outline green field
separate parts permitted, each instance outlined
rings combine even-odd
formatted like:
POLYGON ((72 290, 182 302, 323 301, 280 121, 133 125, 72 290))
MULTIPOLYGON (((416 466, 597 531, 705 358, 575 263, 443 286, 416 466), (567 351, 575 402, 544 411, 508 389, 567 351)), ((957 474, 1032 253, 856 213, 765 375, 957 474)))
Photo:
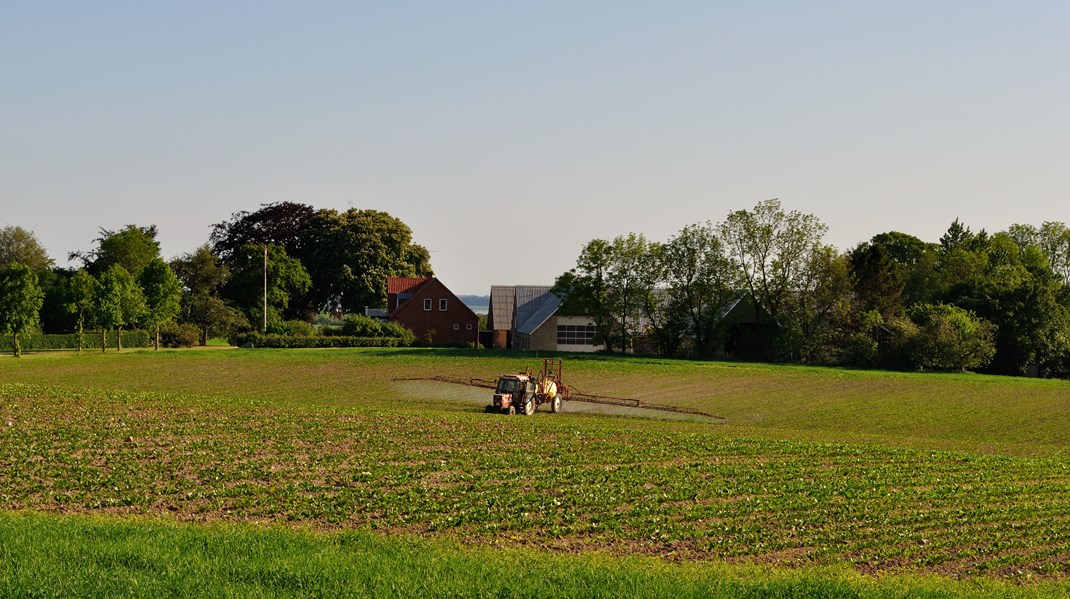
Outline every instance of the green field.
MULTIPOLYGON (((809 594, 813 596, 1016 593, 1060 596, 1070 588, 1070 382, 959 375, 925 375, 593 356, 565 358, 565 379, 584 391, 698 408, 726 418, 720 423, 573 413, 513 418, 482 413, 485 390, 401 379, 438 375, 485 378, 539 364, 534 355, 470 351, 398 350, 235 350, 54 354, 0 360, 0 492, 0 556, 27 563, 54 540, 49 536, 76 538, 88 528, 149 546, 166 538, 202 536, 208 554, 232 535, 263 535, 258 543, 293 543, 314 548, 293 564, 314 582, 317 560, 327 560, 344 573, 346 539, 359 538, 364 551, 435 553, 440 566, 469 572, 481 585, 423 589, 434 594, 538 596, 553 588, 564 594, 618 596, 620 588, 637 588, 636 595, 809 594), (516 571, 544 581, 553 561, 572 576, 553 587, 509 586, 516 571), (498 550, 531 571, 496 563, 498 550), (657 580, 646 591, 627 583, 629 577, 657 580)), ((0 567, 0 595, 33 594, 34 581, 0 567)), ((160 548, 148 571, 217 570, 171 559, 160 548)), ((258 581, 226 592, 313 593, 258 581)), ((326 595, 342 580, 332 573, 314 587, 326 595)), ((353 594, 391 594, 387 588, 368 582, 353 594)), ((67 551, 93 553, 93 542, 67 551)))

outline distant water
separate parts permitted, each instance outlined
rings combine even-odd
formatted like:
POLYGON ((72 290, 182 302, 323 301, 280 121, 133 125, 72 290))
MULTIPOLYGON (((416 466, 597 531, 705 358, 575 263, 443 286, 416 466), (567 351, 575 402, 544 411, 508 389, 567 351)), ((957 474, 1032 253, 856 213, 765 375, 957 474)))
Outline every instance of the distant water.
POLYGON ((471 309, 477 314, 488 314, 489 308, 489 304, 473 304, 465 303, 471 309))

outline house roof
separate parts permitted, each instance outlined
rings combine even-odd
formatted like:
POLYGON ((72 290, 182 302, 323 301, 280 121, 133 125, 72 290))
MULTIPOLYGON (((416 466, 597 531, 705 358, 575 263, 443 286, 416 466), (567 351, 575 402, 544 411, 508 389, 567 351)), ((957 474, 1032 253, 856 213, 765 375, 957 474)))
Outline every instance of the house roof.
POLYGON ((516 307, 515 321, 517 333, 531 334, 549 319, 561 305, 561 298, 550 292, 550 286, 519 286, 515 287, 516 307))
POLYGON ((492 330, 511 330, 513 326, 513 322, 515 295, 515 286, 491 286, 490 311, 488 315, 488 328, 492 330))
POLYGON ((429 277, 387 277, 387 294, 396 294, 411 293, 419 286, 432 279, 429 277))

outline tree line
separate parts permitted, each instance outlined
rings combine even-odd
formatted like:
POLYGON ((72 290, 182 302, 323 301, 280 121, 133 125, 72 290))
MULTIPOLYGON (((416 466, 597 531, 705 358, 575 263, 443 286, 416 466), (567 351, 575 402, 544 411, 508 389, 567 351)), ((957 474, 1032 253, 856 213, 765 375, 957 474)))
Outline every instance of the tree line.
POLYGON ((99 333, 101 350, 106 349, 107 330, 116 332, 116 349, 121 349, 121 330, 134 327, 151 332, 155 346, 205 344, 211 336, 261 329, 264 322, 269 333, 308 334, 314 330, 310 323, 321 313, 358 313, 366 306, 385 305, 387 276, 431 276, 429 251, 412 241, 411 229, 400 220, 382 211, 352 209, 342 212, 289 202, 268 204, 253 212, 240 212, 213 226, 207 243, 168 262, 161 257, 157 226, 130 225, 118 230, 101 229, 90 250, 71 252, 69 260, 82 264, 77 268, 58 268, 32 232, 13 225, 0 230, 0 333, 12 335, 15 356, 20 354, 19 336, 38 329, 46 333, 76 333, 79 350, 89 343, 84 337, 89 329, 99 333), (265 266, 267 283, 265 304, 265 266))
POLYGON ((956 219, 936 243, 897 231, 882 233, 842 253, 823 241, 827 228, 816 216, 786 209, 775 198, 731 213, 721 222, 688 225, 666 242, 656 242, 634 233, 587 242, 574 267, 557 278, 554 289, 563 299, 565 312, 591 316, 609 352, 651 349, 663 355, 723 356, 733 326, 727 308, 741 301, 752 304, 754 318, 732 349, 739 357, 799 363, 918 370, 977 369, 1006 374, 1066 375, 1070 370, 1070 235, 1065 223, 1016 224, 997 234, 973 230, 956 219))

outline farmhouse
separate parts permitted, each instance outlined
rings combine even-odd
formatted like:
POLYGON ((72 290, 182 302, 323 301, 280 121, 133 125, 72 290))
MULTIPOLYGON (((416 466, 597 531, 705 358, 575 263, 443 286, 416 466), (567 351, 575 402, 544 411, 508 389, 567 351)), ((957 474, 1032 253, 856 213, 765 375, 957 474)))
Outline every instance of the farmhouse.
POLYGON ((437 345, 460 345, 478 342, 478 316, 440 281, 433 277, 423 278, 391 277, 387 280, 388 299, 385 317, 412 330, 418 340, 437 345))
POLYGON ((551 351, 591 352, 603 350, 605 345, 593 343, 597 328, 591 318, 581 315, 558 314, 562 299, 551 292, 549 286, 518 285, 514 286, 492 286, 488 314, 488 328, 491 332, 492 344, 497 348, 525 349, 551 351))

